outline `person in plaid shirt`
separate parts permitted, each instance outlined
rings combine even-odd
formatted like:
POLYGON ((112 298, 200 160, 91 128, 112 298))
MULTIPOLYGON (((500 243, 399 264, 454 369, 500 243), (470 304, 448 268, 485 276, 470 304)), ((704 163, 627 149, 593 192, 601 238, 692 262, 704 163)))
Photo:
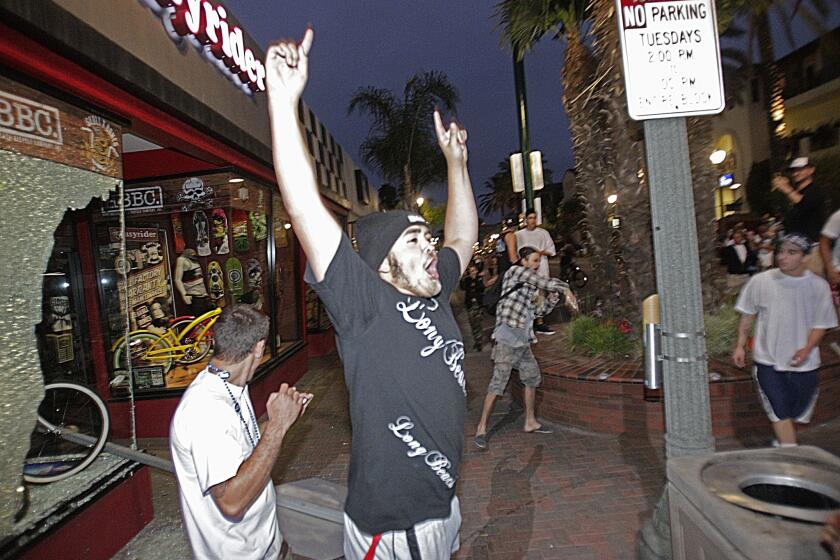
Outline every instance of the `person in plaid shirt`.
POLYGON ((536 387, 541 383, 541 373, 530 346, 537 341, 532 325, 534 318, 550 313, 563 295, 567 306, 574 311, 577 307, 576 299, 566 283, 556 278, 548 278, 538 275, 541 253, 530 247, 523 247, 519 252, 520 261, 505 273, 502 286, 503 297, 498 301, 496 309, 496 323, 493 335, 494 345, 491 356, 494 362, 494 370, 485 399, 481 418, 474 439, 475 444, 482 449, 487 448, 487 422, 497 397, 503 395, 512 370, 515 366, 524 385, 525 416, 524 431, 528 433, 551 433, 550 429, 543 427, 536 419, 534 406, 536 387), (548 292, 547 297, 540 297, 540 289, 548 292))

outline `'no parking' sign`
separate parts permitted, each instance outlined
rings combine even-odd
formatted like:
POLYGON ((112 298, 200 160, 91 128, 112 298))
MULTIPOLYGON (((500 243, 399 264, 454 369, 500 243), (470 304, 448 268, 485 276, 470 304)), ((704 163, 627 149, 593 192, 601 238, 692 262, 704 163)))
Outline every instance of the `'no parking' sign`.
POLYGON ((721 112, 725 104, 716 17, 713 0, 616 0, 629 114, 635 120, 714 114, 721 112))

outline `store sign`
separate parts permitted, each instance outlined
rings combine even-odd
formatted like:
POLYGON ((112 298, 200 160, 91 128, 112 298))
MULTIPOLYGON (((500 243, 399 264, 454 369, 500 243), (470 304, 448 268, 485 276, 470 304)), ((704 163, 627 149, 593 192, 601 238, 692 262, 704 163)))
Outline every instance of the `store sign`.
POLYGON ((60 113, 58 109, 5 91, 0 91, 0 134, 8 139, 43 146, 61 146, 63 143, 60 113))
POLYGON ((94 172, 114 178, 122 178, 122 133, 119 126, 103 118, 0 75, 0 149, 94 172))
POLYGON ((111 124, 100 116, 90 115, 84 119, 85 126, 81 128, 86 134, 84 144, 85 151, 92 167, 100 173, 112 173, 120 161, 120 141, 111 124))
POLYGON ((725 104, 716 17, 712 0, 616 0, 629 114, 635 120, 714 114, 721 112, 725 104))
POLYGON ((161 8, 168 10, 172 29, 181 37, 193 38, 213 56, 222 70, 235 82, 242 84, 251 92, 266 91, 265 81, 266 71, 262 61, 257 58, 252 50, 244 46, 244 34, 241 28, 227 22, 227 13, 224 6, 205 0, 153 0, 161 8))
MULTIPOLYGON (((163 209, 164 202, 163 189, 159 186, 145 186, 137 188, 125 188, 123 194, 123 205, 126 213, 131 214, 155 212, 163 209)), ((112 214, 119 213, 120 209, 118 194, 114 193, 104 204, 102 210, 102 214, 112 214)))
MULTIPOLYGON (((159 241, 158 228, 147 228, 125 227, 125 238, 127 241, 146 242, 155 242, 159 241)), ((118 243, 122 240, 121 230, 120 228, 109 228, 109 235, 111 243, 118 243)))

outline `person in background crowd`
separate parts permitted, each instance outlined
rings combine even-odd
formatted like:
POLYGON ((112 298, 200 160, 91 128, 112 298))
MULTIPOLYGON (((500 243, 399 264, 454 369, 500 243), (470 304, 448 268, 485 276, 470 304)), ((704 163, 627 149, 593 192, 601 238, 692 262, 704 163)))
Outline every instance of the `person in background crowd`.
POLYGON ((515 216, 509 216, 503 220, 501 233, 496 245, 496 254, 498 265, 497 274, 501 279, 504 274, 512 265, 518 261, 516 231, 517 220, 515 216))
MULTIPOLYGON (((822 189, 814 183, 815 168, 808 157, 797 157, 790 162, 789 169, 793 181, 781 174, 777 174, 772 180, 771 190, 778 190, 784 194, 791 205, 783 220, 785 232, 800 232, 812 240, 818 240, 825 220, 826 200, 822 189)), ((806 261, 807 268, 816 274, 823 276, 824 272, 820 255, 815 253, 810 253, 806 261)))
POLYGON ((758 265, 759 271, 767 270, 773 267, 774 263, 774 258, 773 241, 770 239, 764 239, 758 251, 758 265))
POLYGON ((840 314, 840 245, 837 241, 840 236, 840 210, 832 214, 826 222, 821 232, 819 247, 820 254, 824 267, 826 280, 828 281, 832 291, 833 302, 836 310, 840 314))
POLYGON ((485 288, 491 288, 499 278, 498 267, 498 259, 496 255, 490 255, 487 259, 487 266, 481 273, 482 280, 485 288))
POLYGON ((820 364, 819 344, 828 328, 837 327, 837 319, 827 282, 804 268, 805 257, 812 247, 811 240, 802 234, 793 233, 783 236, 776 256, 777 268, 753 276, 741 291, 735 308, 742 316, 739 324, 737 342, 732 354, 732 362, 739 368, 745 367, 746 345, 752 326, 757 316, 757 326, 753 342, 754 374, 765 411, 772 423, 776 439, 774 444, 784 447, 797 445, 794 422, 806 423, 810 421, 818 393, 818 368, 820 364))
MULTIPOLYGON (((526 215, 526 228, 516 231, 516 247, 518 251, 525 247, 530 247, 540 254, 540 258, 537 273, 541 276, 546 279, 550 278, 549 270, 548 257, 552 257, 556 255, 555 245, 549 232, 537 225, 537 213, 531 209, 526 215)), ((555 331, 545 325, 543 318, 540 315, 536 320, 534 327, 535 332, 546 335, 552 335, 555 331)))
POLYGON ((746 241, 742 230, 736 230, 732 236, 732 242, 723 249, 723 260, 729 274, 737 275, 750 274, 754 273, 757 267, 757 254, 746 241))
POLYGON ((481 351, 484 338, 482 302, 485 286, 482 277, 479 273, 477 265, 472 261, 467 268, 467 272, 461 280, 460 284, 461 288, 465 293, 465 305, 467 309, 469 320, 474 342, 474 350, 481 351))
POLYGON ((491 356, 494 362, 494 370, 486 395, 481 416, 474 438, 475 445, 482 449, 487 447, 487 424, 497 397, 503 395, 512 370, 515 367, 524 386, 525 419, 523 430, 527 433, 547 434, 552 432, 537 421, 535 414, 535 400, 536 388, 541 382, 540 370, 530 346, 537 342, 532 326, 534 317, 550 313, 563 294, 567 307, 573 310, 577 309, 576 299, 565 282, 555 278, 546 278, 536 272, 540 265, 540 253, 529 246, 519 249, 520 265, 511 267, 503 278, 502 290, 507 296, 500 299, 497 305, 495 329, 492 336, 494 345, 491 356), (539 289, 549 293, 546 298, 537 298, 539 289))

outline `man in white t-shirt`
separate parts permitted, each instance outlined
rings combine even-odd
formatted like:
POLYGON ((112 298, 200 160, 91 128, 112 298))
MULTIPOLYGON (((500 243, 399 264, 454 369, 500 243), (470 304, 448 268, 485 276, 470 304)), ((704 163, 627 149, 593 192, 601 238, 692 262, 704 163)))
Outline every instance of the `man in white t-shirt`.
POLYGON ((827 329, 837 327, 837 319, 827 282, 804 267, 804 260, 812 245, 810 239, 801 234, 793 233, 784 236, 776 256, 777 268, 753 276, 741 291, 735 309, 742 314, 738 330, 738 339, 732 355, 733 363, 738 367, 744 367, 747 341, 753 322, 758 318, 752 349, 755 376, 765 411, 773 424, 777 444, 784 447, 797 445, 794 422, 809 423, 818 394, 818 368, 820 364, 819 344, 827 329))
MULTIPOLYGON (((526 228, 516 231, 516 252, 525 247, 530 247, 540 253, 540 264, 537 273, 544 278, 550 278, 548 258, 556 255, 555 245, 551 236, 546 230, 537 226, 537 215, 535 211, 531 210, 526 215, 526 228)), ((548 335, 554 334, 553 330, 546 326, 542 317, 538 317, 535 321, 534 326, 534 331, 539 334, 548 335)))
POLYGON ((201 559, 287 559, 289 552, 280 532, 276 514, 276 496, 270 475, 285 435, 312 397, 282 384, 278 391, 269 395, 266 405, 268 419, 259 427, 247 387, 261 361, 268 331, 269 317, 249 306, 240 304, 226 308, 214 327, 214 355, 206 369, 200 372, 184 394, 173 417, 170 430, 170 447, 178 481, 181 509, 194 557, 201 559))
POLYGON ((833 304, 840 315, 840 242, 836 242, 840 234, 840 209, 829 217, 822 229, 819 244, 819 249, 825 271, 825 276, 828 281, 832 291, 833 304))
POLYGON ((550 278, 548 258, 556 255, 555 245, 548 231, 542 228, 537 226, 537 216, 536 212, 532 210, 526 216, 526 225, 525 229, 521 229, 515 232, 517 245, 516 250, 526 247, 531 247, 540 253, 540 266, 537 273, 545 278, 550 278))

